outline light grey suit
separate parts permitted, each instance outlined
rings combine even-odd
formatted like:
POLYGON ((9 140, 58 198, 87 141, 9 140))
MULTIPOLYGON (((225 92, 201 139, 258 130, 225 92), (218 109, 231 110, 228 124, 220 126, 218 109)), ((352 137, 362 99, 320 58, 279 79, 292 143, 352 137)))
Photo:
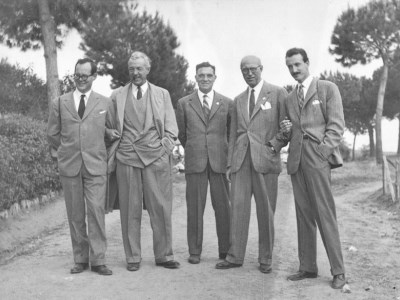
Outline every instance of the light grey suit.
POLYGON ((229 198, 229 184, 225 175, 227 167, 228 141, 233 104, 232 100, 215 92, 208 121, 204 115, 201 102, 197 91, 177 101, 177 118, 180 142, 185 149, 186 198, 187 206, 187 236, 190 255, 200 255, 202 250, 203 230, 203 219, 208 185, 210 181, 210 191, 212 204, 215 214, 219 249, 219 253, 226 254, 229 248, 230 209, 229 198))
POLYGON ((231 246, 226 259, 229 263, 242 264, 244 259, 248 234, 252 195, 254 195, 256 204, 259 233, 259 263, 271 265, 274 236, 274 213, 276 204, 278 175, 281 171, 280 149, 287 144, 286 136, 280 132, 279 123, 286 117, 284 101, 287 94, 284 89, 263 81, 262 89, 256 102, 254 110, 250 119, 248 113, 248 102, 249 88, 234 99, 234 108, 232 116, 228 161, 232 174, 231 197, 232 214, 231 239, 231 246), (275 154, 268 145, 272 145, 276 151, 275 154))
POLYGON ((88 100, 84 114, 81 120, 76 110, 72 91, 56 99, 52 103, 48 123, 47 133, 49 142, 53 148, 57 150, 58 165, 65 198, 75 263, 88 263, 90 258, 91 266, 104 265, 106 248, 105 223, 104 217, 105 211, 107 156, 105 143, 106 129, 106 117, 109 113, 108 108, 110 103, 109 99, 92 91, 88 100), (86 207, 87 211, 88 231, 86 227, 86 207))
POLYGON ((328 81, 313 79, 305 97, 303 108, 300 110, 296 89, 289 95, 286 102, 287 113, 292 123, 292 127, 287 168, 292 180, 296 208, 298 235, 298 251, 300 263, 300 271, 318 273, 316 259, 316 226, 318 225, 330 262, 332 275, 344 274, 344 267, 336 216, 335 204, 331 190, 331 168, 342 165, 342 160, 338 149, 344 130, 344 120, 341 96, 336 85, 328 81))

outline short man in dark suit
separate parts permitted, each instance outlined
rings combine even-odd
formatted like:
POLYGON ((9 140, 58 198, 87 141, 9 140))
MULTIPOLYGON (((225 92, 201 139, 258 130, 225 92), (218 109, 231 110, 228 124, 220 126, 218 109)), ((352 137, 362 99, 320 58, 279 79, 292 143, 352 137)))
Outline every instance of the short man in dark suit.
POLYGON ((109 99, 91 90, 91 86, 97 75, 97 68, 95 63, 89 59, 81 59, 76 63, 74 78, 76 87, 75 91, 63 95, 52 102, 48 123, 47 133, 49 142, 53 149, 57 151, 58 166, 64 193, 75 264, 70 272, 74 274, 83 272, 91 263, 91 270, 102 275, 111 275, 112 271, 105 266, 105 253, 107 247, 105 229, 105 213, 107 157, 105 137, 111 138, 106 127, 106 117, 109 113, 108 108, 110 103, 109 99))
POLYGON ((286 137, 280 130, 279 124, 286 116, 284 102, 287 95, 286 90, 262 80, 261 76, 263 67, 259 58, 255 56, 247 56, 242 59, 240 66, 243 77, 248 86, 245 91, 235 98, 231 124, 231 130, 229 144, 228 166, 227 177, 232 174, 231 195, 232 218, 231 225, 231 243, 226 260, 217 264, 216 269, 227 269, 242 266, 244 259, 247 244, 251 207, 251 199, 254 194, 256 204, 259 236, 259 270, 263 273, 270 273, 272 269, 272 256, 274 241, 274 214, 277 200, 278 178, 281 168, 280 149, 288 143, 286 137))
POLYGON ((307 54, 302 48, 292 48, 286 52, 286 64, 291 74, 298 84, 288 97, 286 103, 286 109, 289 120, 282 121, 281 126, 285 131, 291 131, 291 135, 287 165, 288 172, 291 176, 294 194, 296 209, 298 236, 298 251, 300 263, 299 272, 289 276, 288 280, 294 281, 317 277, 318 271, 317 264, 316 231, 318 225, 331 267, 333 278, 332 287, 336 289, 343 287, 345 283, 344 266, 337 222, 335 204, 331 189, 331 168, 341 166, 342 160, 338 147, 342 138, 344 130, 344 117, 341 97, 338 87, 332 82, 311 78, 309 71, 309 62, 307 54))
POLYGON ((203 218, 206 201, 208 182, 210 186, 211 201, 215 212, 219 251, 219 258, 224 259, 229 248, 230 216, 229 191, 229 184, 225 175, 227 167, 228 141, 233 101, 213 90, 213 85, 216 79, 215 67, 207 62, 196 65, 196 74, 195 78, 199 89, 193 93, 179 100, 177 107, 177 119, 179 131, 179 139, 185 150, 185 167, 187 214, 187 236, 190 256, 188 262, 194 264, 199 264, 202 250, 203 232, 203 218))

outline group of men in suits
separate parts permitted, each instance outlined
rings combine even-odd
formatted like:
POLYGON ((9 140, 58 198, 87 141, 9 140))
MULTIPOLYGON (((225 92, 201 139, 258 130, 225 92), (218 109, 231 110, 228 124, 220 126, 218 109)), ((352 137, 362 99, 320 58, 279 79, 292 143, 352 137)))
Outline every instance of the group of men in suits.
POLYGON ((91 91, 91 85, 96 76, 96 65, 88 59, 79 60, 75 67, 76 90, 55 100, 49 117, 48 136, 52 147, 57 150, 60 175, 64 190, 75 264, 70 273, 80 273, 90 265, 92 270, 102 275, 113 274, 105 265, 106 240, 104 226, 105 204, 113 206, 117 195, 120 211, 122 234, 128 271, 139 271, 141 261, 140 228, 143 202, 148 211, 153 230, 153 245, 156 265, 176 270, 180 264, 173 259, 171 218, 172 204, 171 153, 178 137, 185 150, 185 169, 189 263, 198 264, 201 260, 203 236, 203 217, 209 185, 212 205, 215 212, 218 241, 218 257, 224 261, 215 264, 217 269, 228 269, 243 266, 248 235, 252 195, 255 199, 259 233, 259 270, 263 273, 271 273, 274 238, 274 215, 276 207, 278 187, 278 176, 281 171, 280 149, 290 142, 287 169, 291 176, 295 198, 298 234, 299 271, 287 278, 293 281, 317 277, 316 250, 316 229, 318 225, 329 259, 333 277, 332 288, 341 288, 346 282, 334 202, 330 185, 330 169, 342 164, 338 147, 344 131, 343 111, 340 94, 335 84, 310 77, 308 56, 303 49, 293 48, 286 52, 286 65, 298 85, 290 95, 282 88, 262 80, 263 65, 257 56, 245 56, 240 63, 241 74, 249 87, 232 101, 213 90, 217 69, 208 62, 197 64, 195 78, 199 89, 177 102, 176 120, 168 91, 149 83, 147 79, 152 63, 144 53, 134 52, 127 63, 131 82, 113 92, 110 100, 91 91), (117 193, 111 191, 110 172, 115 172, 117 193), (107 153, 106 146, 113 150, 107 153))

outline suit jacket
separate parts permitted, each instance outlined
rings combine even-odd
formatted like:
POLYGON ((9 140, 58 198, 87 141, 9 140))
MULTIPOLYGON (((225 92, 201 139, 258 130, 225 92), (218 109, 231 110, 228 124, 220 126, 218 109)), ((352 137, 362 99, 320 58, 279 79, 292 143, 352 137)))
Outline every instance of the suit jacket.
POLYGON ((189 174, 194 173, 199 173, 204 171, 209 160, 212 171, 218 173, 225 173, 227 169, 228 142, 233 102, 232 100, 220 94, 215 92, 208 121, 205 118, 197 90, 195 92, 179 100, 177 106, 177 120, 179 131, 178 137, 182 145, 185 149, 185 173, 189 174))
MULTIPOLYGON (((288 116, 292 123, 291 135, 287 165, 288 174, 293 174, 297 172, 299 166, 303 139, 303 135, 309 136, 314 142, 315 155, 320 156, 323 160, 328 161, 332 167, 336 167, 341 166, 343 162, 339 151, 339 147, 343 134, 345 125, 344 120, 342 101, 338 87, 331 82, 314 78, 311 83, 306 95, 303 107, 300 112, 296 90, 289 95, 286 102, 286 108, 288 116)), ((321 167, 316 165, 316 168, 321 167)))
MULTIPOLYGON (((171 101, 170 96, 168 91, 162 88, 148 82, 149 86, 147 93, 149 93, 148 97, 152 110, 154 123, 160 137, 160 142, 168 154, 171 154, 177 138, 178 132, 174 110, 171 101)), ((107 119, 107 126, 113 129, 117 129, 122 136, 124 117, 125 104, 128 97, 128 92, 131 91, 131 82, 123 87, 118 88, 112 93, 111 97, 110 113, 107 119)), ((120 140, 116 140, 110 147, 108 153, 107 169, 108 175, 108 186, 111 188, 107 198, 106 211, 112 211, 112 209, 117 207, 118 195, 115 191, 117 186, 115 173, 116 163, 116 159, 115 158, 120 140)))
POLYGON ((88 100, 84 114, 81 120, 75 107, 72 91, 57 98, 53 101, 49 116, 47 132, 48 140, 52 148, 57 149, 58 164, 60 175, 70 177, 76 176, 79 172, 83 162, 91 175, 106 175, 107 167, 107 155, 105 141, 106 133, 106 118, 109 113, 109 99, 93 91, 92 91, 88 100))
POLYGON ((264 81, 261 91, 255 105, 251 118, 249 118, 248 111, 248 89, 235 98, 231 124, 231 129, 229 145, 228 166, 231 167, 231 173, 236 172, 240 169, 248 149, 250 146, 250 154, 255 170, 260 173, 272 173, 279 174, 281 171, 280 149, 287 144, 287 136, 281 132, 279 124, 286 116, 284 101, 287 95, 286 90, 282 88, 268 83, 264 81), (277 153, 273 152, 268 145, 272 145, 277 153))

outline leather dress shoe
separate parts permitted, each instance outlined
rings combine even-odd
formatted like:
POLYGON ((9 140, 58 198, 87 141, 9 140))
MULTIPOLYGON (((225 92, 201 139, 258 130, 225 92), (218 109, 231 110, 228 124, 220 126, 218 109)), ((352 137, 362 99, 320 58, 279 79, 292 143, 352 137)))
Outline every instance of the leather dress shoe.
POLYGON ((189 259, 188 260, 189 263, 194 264, 199 264, 200 262, 200 256, 198 255, 190 255, 189 259))
POLYGON ((130 271, 135 271, 139 270, 140 266, 140 263, 138 262, 136 263, 128 263, 127 266, 127 270, 130 271))
POLYGON ((317 273, 304 271, 300 271, 287 277, 287 280, 293 281, 297 281, 309 278, 315 278, 319 275, 317 273))
POLYGON ((219 253, 219 259, 225 259, 227 255, 227 253, 219 253))
POLYGON ((112 275, 112 271, 105 265, 101 265, 97 266, 91 266, 91 271, 96 272, 100 275, 112 275))
POLYGON ((75 265, 73 267, 70 271, 71 274, 75 274, 80 273, 87 269, 88 269, 89 265, 88 263, 75 263, 75 265))
POLYGON ((334 275, 333 278, 332 285, 331 285, 333 289, 341 289, 346 283, 345 275, 343 274, 337 274, 339 275, 334 275))
POLYGON ((263 273, 267 274, 272 272, 272 268, 271 265, 261 263, 259 267, 259 270, 263 273))
POLYGON ((156 263, 156 266, 161 266, 165 268, 171 269, 175 269, 179 268, 180 264, 180 263, 174 260, 172 260, 164 262, 156 263))
POLYGON ((224 260, 225 261, 216 264, 216 269, 228 269, 232 268, 241 267, 242 265, 243 264, 238 264, 232 263, 228 261, 224 260))

